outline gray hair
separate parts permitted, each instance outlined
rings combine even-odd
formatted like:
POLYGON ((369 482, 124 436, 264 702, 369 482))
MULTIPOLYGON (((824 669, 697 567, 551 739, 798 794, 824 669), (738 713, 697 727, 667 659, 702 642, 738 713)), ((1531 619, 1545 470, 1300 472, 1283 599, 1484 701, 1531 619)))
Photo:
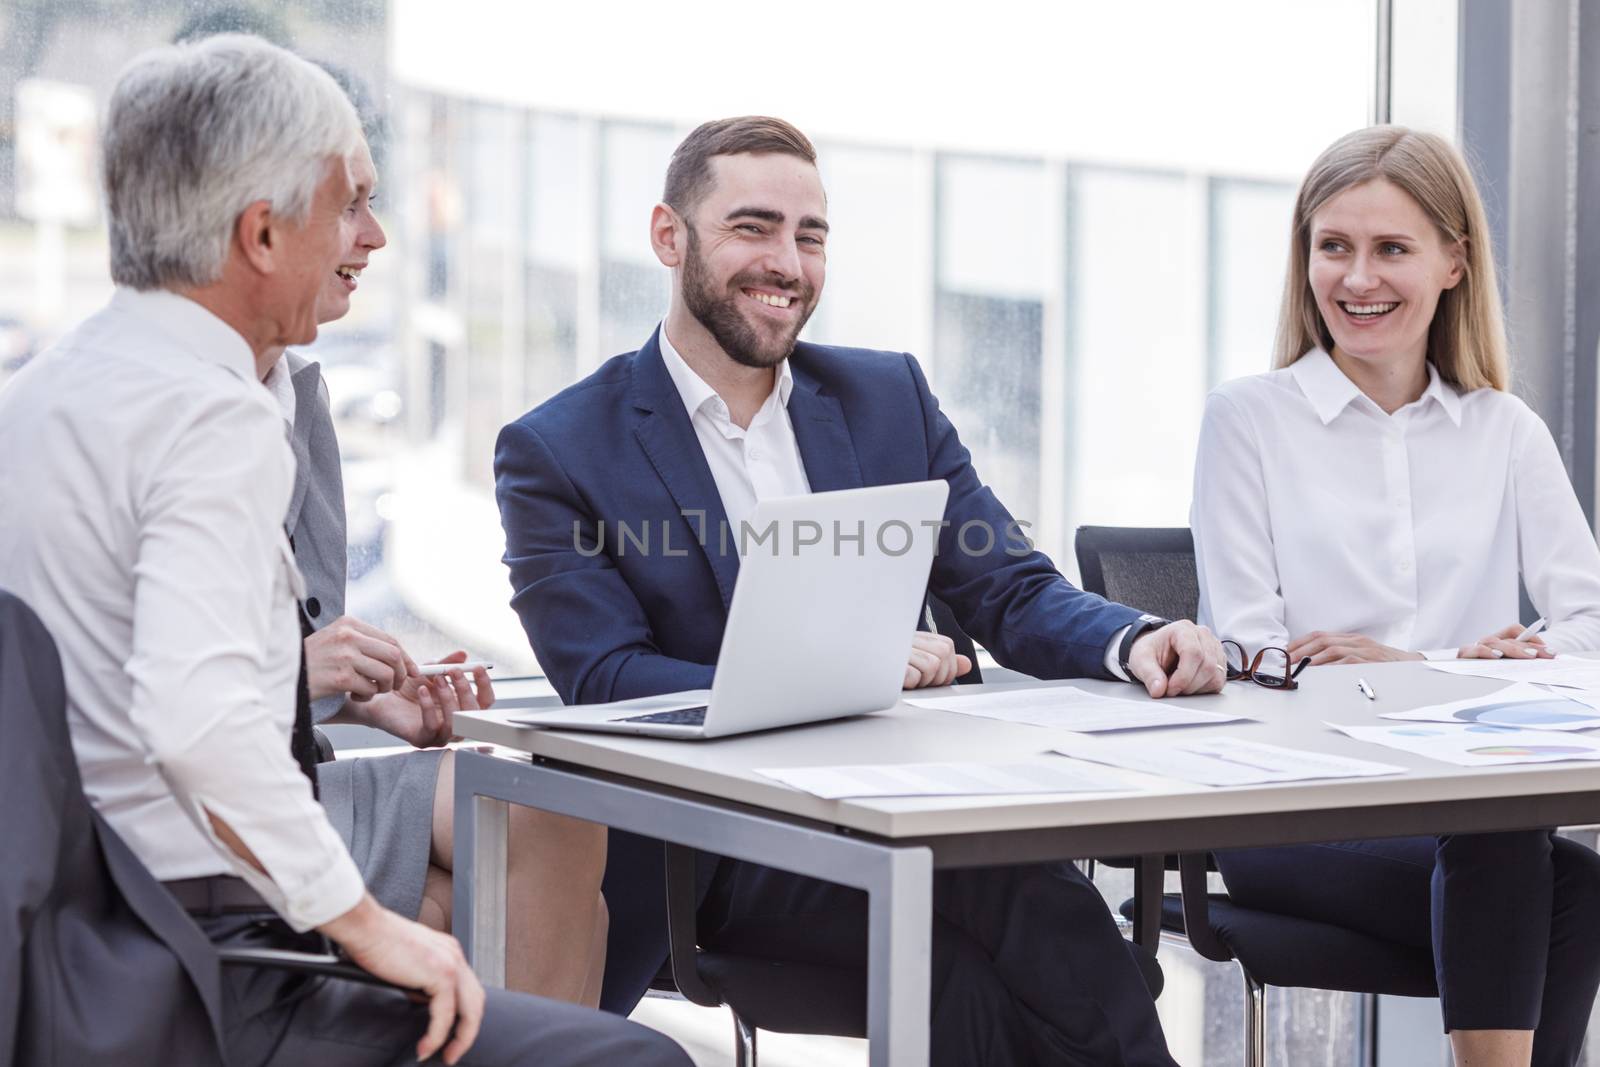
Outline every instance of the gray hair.
POLYGON ((361 127, 351 102, 326 71, 258 38, 232 33, 153 50, 136 59, 121 75, 111 98, 102 145, 113 282, 140 290, 208 285, 219 280, 238 217, 250 203, 265 200, 293 225, 304 222, 330 159, 347 157, 360 145, 361 127))

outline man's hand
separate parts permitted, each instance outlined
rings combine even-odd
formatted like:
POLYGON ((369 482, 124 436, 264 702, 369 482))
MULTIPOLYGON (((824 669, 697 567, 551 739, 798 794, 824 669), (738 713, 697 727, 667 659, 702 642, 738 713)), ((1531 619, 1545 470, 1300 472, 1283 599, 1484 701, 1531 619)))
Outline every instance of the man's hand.
POLYGON ((429 1026, 415 1049, 417 1061, 425 1061, 442 1048, 444 1063, 455 1065, 468 1050, 478 1034, 486 999, 484 990, 466 962, 459 944, 453 936, 435 931, 383 908, 368 894, 356 907, 321 927, 321 932, 339 944, 355 963, 375 976, 405 988, 417 990, 429 1000, 429 1026))
POLYGON ((972 662, 967 656, 956 653, 952 639, 944 635, 917 631, 914 635, 913 643, 902 687, 906 690, 949 685, 972 668, 972 662))
POLYGON ((1220 692, 1226 681, 1226 658, 1219 640, 1206 628, 1187 621, 1178 621, 1145 633, 1136 639, 1128 658, 1128 669, 1134 679, 1144 684, 1149 694, 1154 698, 1220 692))
POLYGON ((1513 659, 1554 658, 1554 654, 1547 649, 1542 638, 1537 634, 1520 643, 1514 639, 1525 629, 1519 624, 1512 624, 1498 632, 1484 637, 1474 644, 1461 647, 1458 651, 1459 658, 1508 658, 1513 659))
MULTIPOLYGON (((460 670, 433 677, 411 676, 398 689, 347 707, 348 718, 383 730, 419 748, 443 745, 454 739, 453 717, 456 712, 481 710, 490 707, 496 698, 487 671, 480 667, 469 676, 460 670)), ((459 649, 435 662, 442 663, 461 663, 468 655, 459 649)))
POLYGON ((1291 641, 1287 650, 1291 664, 1297 663, 1304 657, 1311 656, 1311 665, 1362 663, 1423 659, 1422 653, 1398 649, 1383 645, 1364 635, 1349 633, 1333 633, 1314 631, 1291 641))
POLYGON ((395 638, 360 620, 347 615, 335 620, 305 639, 308 686, 313 700, 340 693, 349 693, 352 699, 361 701, 397 688, 416 672, 416 666, 395 638))

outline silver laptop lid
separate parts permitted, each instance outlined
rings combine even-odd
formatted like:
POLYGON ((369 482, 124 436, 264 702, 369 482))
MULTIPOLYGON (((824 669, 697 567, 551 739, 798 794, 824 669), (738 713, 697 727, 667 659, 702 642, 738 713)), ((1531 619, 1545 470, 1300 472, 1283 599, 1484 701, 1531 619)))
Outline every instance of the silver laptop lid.
POLYGON ((759 501, 740 536, 741 564, 719 657, 705 729, 705 736, 744 732, 883 709, 897 703, 948 496, 947 482, 936 480, 759 501))

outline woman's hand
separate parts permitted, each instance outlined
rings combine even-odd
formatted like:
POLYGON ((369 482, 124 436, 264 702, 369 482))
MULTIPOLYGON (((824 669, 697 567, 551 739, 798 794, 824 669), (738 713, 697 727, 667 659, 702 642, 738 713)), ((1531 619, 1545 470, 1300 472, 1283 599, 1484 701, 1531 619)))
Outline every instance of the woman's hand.
POLYGON ((1290 663, 1296 663, 1305 656, 1311 656, 1311 665, 1375 662, 1424 659, 1420 653, 1393 648, 1379 643, 1361 634, 1314 631, 1291 640, 1288 649, 1290 663))
POLYGON ((1506 658, 1515 659, 1554 658, 1554 654, 1547 649, 1541 637, 1537 635, 1520 642, 1514 639, 1525 629, 1519 624, 1512 624, 1497 632, 1480 639, 1477 643, 1461 647, 1458 651, 1459 658, 1506 658))

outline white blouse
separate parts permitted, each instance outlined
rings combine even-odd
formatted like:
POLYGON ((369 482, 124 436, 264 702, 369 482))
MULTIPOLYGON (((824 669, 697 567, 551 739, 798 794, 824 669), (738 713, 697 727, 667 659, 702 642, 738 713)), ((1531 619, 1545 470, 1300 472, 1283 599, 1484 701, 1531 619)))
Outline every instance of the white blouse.
POLYGON ((1553 652, 1600 648, 1600 555, 1548 429, 1525 403, 1510 393, 1485 388, 1463 394, 1440 378, 1430 362, 1428 387, 1418 400, 1389 415, 1352 383, 1323 350, 1313 350, 1288 368, 1225 383, 1208 396, 1198 447, 1191 518, 1199 572, 1201 622, 1252 651, 1317 630, 1360 633, 1386 645, 1413 651, 1452 650, 1519 621, 1519 573, 1536 608, 1551 623, 1544 636, 1553 652))

